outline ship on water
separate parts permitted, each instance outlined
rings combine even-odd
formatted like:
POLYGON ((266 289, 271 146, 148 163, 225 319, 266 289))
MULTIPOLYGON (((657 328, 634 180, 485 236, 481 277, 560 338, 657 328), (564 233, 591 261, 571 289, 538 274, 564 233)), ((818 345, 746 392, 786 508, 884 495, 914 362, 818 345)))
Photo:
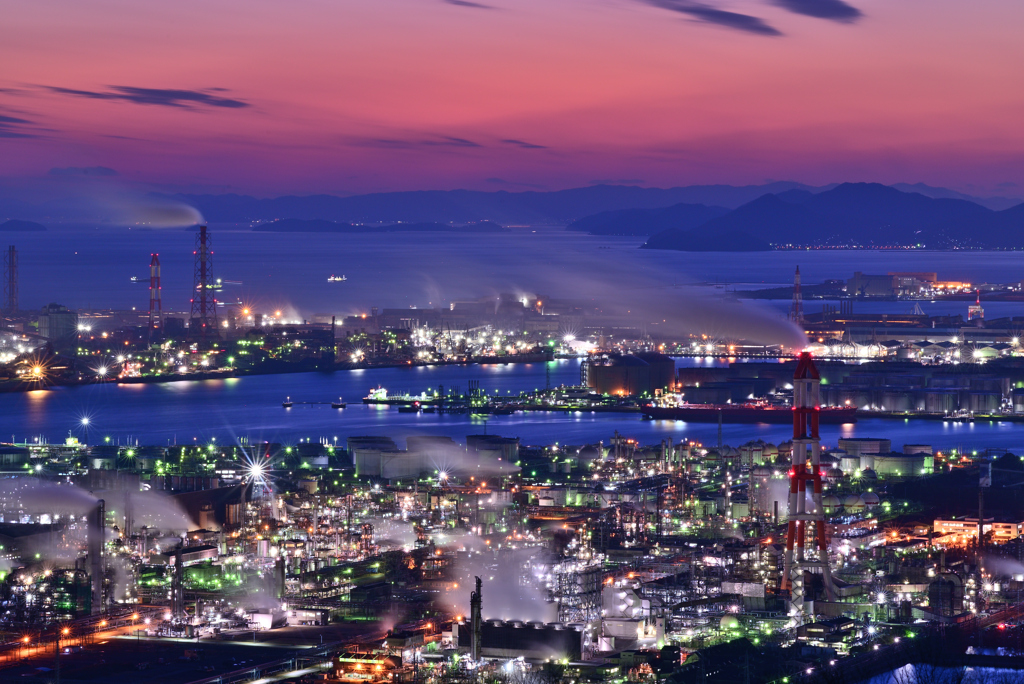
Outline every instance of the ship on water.
MULTIPOLYGON (((793 409, 790 407, 754 402, 740 404, 705 404, 673 403, 663 402, 642 405, 641 412, 645 418, 660 420, 676 420, 688 422, 756 423, 779 424, 790 424, 793 420, 793 409)), ((823 424, 841 424, 857 422, 855 407, 822 407, 818 409, 819 422, 823 424)))
POLYGON ((343 275, 339 276, 332 275, 328 278, 328 282, 333 283, 339 282, 343 282, 347 280, 347 276, 343 275))

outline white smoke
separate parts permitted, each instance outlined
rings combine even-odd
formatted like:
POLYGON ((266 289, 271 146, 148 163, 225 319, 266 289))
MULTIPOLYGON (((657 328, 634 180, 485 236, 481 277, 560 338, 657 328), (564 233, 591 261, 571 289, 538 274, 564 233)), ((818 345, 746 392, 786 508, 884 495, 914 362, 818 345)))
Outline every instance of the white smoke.
POLYGON ((452 611, 468 617, 470 594, 474 588, 474 577, 480 577, 482 581, 482 618, 494 619, 551 622, 557 617, 557 610, 554 604, 548 601, 548 592, 545 584, 548 565, 543 560, 540 549, 504 549, 500 551, 474 552, 459 554, 455 564, 453 578, 456 585, 444 592, 442 600, 452 611))
POLYGON ((373 533, 374 543, 383 549, 388 548, 400 548, 408 551, 414 547, 418 536, 412 523, 394 518, 373 517, 364 519, 363 522, 373 525, 373 533))

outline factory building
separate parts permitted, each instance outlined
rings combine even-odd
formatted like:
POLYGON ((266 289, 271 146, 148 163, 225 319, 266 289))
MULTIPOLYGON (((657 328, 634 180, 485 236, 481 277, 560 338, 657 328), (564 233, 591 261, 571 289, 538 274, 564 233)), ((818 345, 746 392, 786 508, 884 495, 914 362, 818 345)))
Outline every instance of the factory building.
MULTIPOLYGON (((482 620, 480 628, 480 655, 484 658, 514 659, 519 657, 542 660, 554 659, 582 660, 584 652, 584 629, 582 625, 573 624, 492 620, 482 620)), ((453 639, 460 649, 467 651, 471 649, 472 633, 469 624, 464 621, 453 623, 453 639)))
POLYGON ((39 334, 50 342, 57 351, 70 349, 74 344, 78 331, 78 314, 62 305, 52 303, 43 307, 39 316, 39 334))

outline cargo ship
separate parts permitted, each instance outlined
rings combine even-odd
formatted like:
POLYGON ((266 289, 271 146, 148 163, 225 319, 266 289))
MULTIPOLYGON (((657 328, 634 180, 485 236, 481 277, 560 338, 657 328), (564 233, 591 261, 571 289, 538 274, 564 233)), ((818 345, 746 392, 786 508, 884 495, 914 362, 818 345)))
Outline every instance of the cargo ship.
MULTIPOLYGON (((673 420, 696 422, 750 423, 793 424, 793 412, 791 408, 762 404, 724 404, 720 405, 702 404, 683 404, 672 406, 659 406, 651 404, 642 406, 641 411, 646 419, 673 420)), ((823 424, 856 423, 856 407, 822 407, 819 411, 819 422, 823 424)))

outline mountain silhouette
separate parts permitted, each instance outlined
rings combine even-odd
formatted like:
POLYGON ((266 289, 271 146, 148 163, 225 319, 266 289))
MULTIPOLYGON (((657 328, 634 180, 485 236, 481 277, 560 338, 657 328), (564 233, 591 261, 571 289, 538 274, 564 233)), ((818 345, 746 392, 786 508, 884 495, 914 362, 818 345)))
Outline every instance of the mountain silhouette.
POLYGON ((696 232, 704 234, 700 244, 717 243, 721 250, 749 250, 749 245, 736 243, 735 239, 753 236, 772 247, 916 247, 937 249, 990 248, 1024 248, 1024 204, 997 212, 963 199, 935 198, 874 183, 843 183, 830 190, 814 194, 795 190, 762 196, 728 213, 704 222, 698 230, 672 229, 653 235, 644 248, 688 250, 696 232))

